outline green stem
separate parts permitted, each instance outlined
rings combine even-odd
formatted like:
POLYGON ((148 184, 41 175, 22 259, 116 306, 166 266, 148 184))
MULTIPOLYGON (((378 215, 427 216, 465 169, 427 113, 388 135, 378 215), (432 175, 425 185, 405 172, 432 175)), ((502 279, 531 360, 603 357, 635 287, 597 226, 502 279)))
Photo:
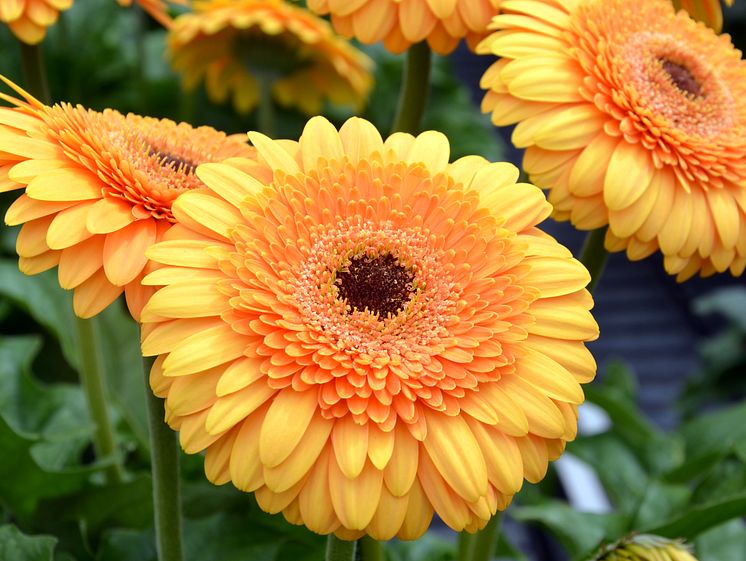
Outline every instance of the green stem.
POLYGON ((29 45, 21 41, 20 42, 22 69, 24 80, 24 87, 28 91, 43 103, 48 105, 52 102, 45 69, 43 56, 41 45, 29 45))
POLYGON ((431 51, 427 43, 423 41, 412 46, 407 52, 403 78, 403 84, 400 94, 396 115, 393 126, 393 132, 404 132, 415 134, 419 132, 422 118, 427 102, 430 85, 431 51))
POLYGON ((355 551, 356 541, 348 541, 337 538, 334 534, 330 534, 327 539, 325 561, 354 561, 355 557, 355 551))
POLYGON ((592 293, 603 272, 608 256, 608 251, 604 248, 604 243, 607 227, 592 230, 587 236, 579 259, 588 270, 592 278, 586 288, 592 293))
POLYGON ((164 421, 164 401, 153 394, 150 389, 149 376, 153 362, 153 358, 145 358, 143 362, 145 381, 150 439, 154 510, 157 552, 159 561, 183 561, 182 528, 179 463, 179 453, 176 433, 169 428, 164 421))
POLYGON ((476 535, 474 534, 463 531, 458 533, 458 561, 470 561, 473 554, 476 535))
POLYGON ((75 324, 77 343, 80 354, 80 377, 91 416, 96 426, 94 437, 94 445, 96 456, 100 460, 110 460, 110 464, 106 469, 107 480, 111 483, 118 483, 123 481, 124 473, 119 452, 116 445, 114 431, 108 414, 104 375, 103 360, 99 335, 100 329, 96 324, 97 318, 85 319, 75 317, 75 324))
POLYGON ((268 136, 273 137, 275 133, 276 121, 272 93, 272 89, 274 82, 273 78, 260 74, 258 78, 260 98, 257 110, 257 124, 259 131, 268 136))
POLYGON ((362 561, 385 561, 385 556, 381 542, 368 536, 363 536, 358 542, 358 546, 360 549, 360 557, 362 561))
POLYGON ((472 549, 471 561, 491 561, 495 555, 500 529, 501 513, 497 512, 490 520, 484 528, 475 534, 474 542, 472 549))

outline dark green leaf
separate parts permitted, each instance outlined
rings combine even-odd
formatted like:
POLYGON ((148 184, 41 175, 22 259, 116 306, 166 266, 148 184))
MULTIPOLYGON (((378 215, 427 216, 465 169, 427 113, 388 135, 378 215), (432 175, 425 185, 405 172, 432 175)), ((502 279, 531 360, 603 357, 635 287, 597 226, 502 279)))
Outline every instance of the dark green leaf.
POLYGON ((96 557, 97 561, 157 561, 157 554, 155 546, 155 539, 152 531, 137 531, 126 529, 115 529, 105 533, 100 547, 96 557))
POLYGON ((697 557, 703 561, 732 561, 742 559, 746 550, 746 524, 741 520, 733 520, 725 524, 718 526, 699 535, 695 542, 697 557))
POLYGON ((454 540, 448 540, 434 533, 427 533, 417 540, 405 542, 397 541, 391 542, 387 548, 391 561, 453 561, 456 557, 456 544, 454 540))
POLYGON ((647 533, 651 533, 671 538, 683 537, 690 540, 709 529, 732 519, 746 516, 746 492, 716 502, 691 508, 680 516, 664 524, 643 529, 647 533))
POLYGON ((705 453, 721 451, 731 452, 739 443, 746 441, 746 402, 741 404, 709 414, 701 415, 683 427, 681 433, 685 441, 688 454, 698 456, 705 453))
POLYGON ((28 536, 19 531, 14 525, 4 525, 0 527, 0 560, 7 561, 52 561, 54 549, 58 539, 51 536, 28 536))
POLYGON ((510 512, 512 517, 519 521, 540 523, 552 532, 566 548, 573 558, 582 557, 599 546, 600 542, 616 540, 626 532, 627 518, 620 514, 598 514, 579 512, 565 503, 554 501, 540 505, 528 507, 513 507, 510 512))
POLYGON ((634 521, 630 526, 634 528, 658 524, 663 520, 667 520, 679 513, 685 511, 692 493, 687 485, 675 485, 653 480, 647 487, 642 501, 639 505, 635 514, 634 521))

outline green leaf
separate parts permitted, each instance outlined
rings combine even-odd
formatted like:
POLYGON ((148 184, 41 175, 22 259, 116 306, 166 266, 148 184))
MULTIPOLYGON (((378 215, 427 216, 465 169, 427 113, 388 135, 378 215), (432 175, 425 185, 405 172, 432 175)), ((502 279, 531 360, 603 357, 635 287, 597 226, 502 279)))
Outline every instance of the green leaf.
POLYGON ((685 511, 691 497, 692 493, 689 487, 685 485, 676 485, 653 480, 647 487, 643 498, 638 507, 631 528, 644 527, 657 524, 662 520, 667 520, 679 513, 685 511))
POLYGON ((701 415, 684 426, 680 431, 684 439, 688 453, 698 455, 706 453, 721 451, 729 452, 734 450, 738 444, 746 441, 746 402, 713 413, 701 415))
POLYGON ((5 458, 13 458, 13 462, 0 462, 0 496, 6 506, 22 519, 30 515, 41 498, 64 495, 83 486, 90 472, 101 467, 96 465, 81 466, 80 459, 83 449, 90 441, 93 430, 80 388, 61 384, 43 386, 28 375, 29 366, 39 347, 39 339, 35 337, 5 337, 0 340, 0 448, 5 458))
POLYGON ((520 506, 511 508, 510 513, 514 519, 524 522, 536 522, 541 524, 551 531, 565 547, 573 558, 581 558, 598 547, 601 542, 616 540, 626 532, 627 518, 619 513, 609 514, 596 514, 575 511, 569 504, 556 501, 534 506, 520 506))
POLYGON ((115 529, 105 533, 102 538, 102 542, 96 556, 96 561, 157 561, 157 554, 155 546, 155 539, 152 531, 140 532, 128 529, 115 529))
POLYGON ((12 525, 2 525, 0 528, 0 559, 4 561, 52 561, 55 547, 57 539, 51 536, 29 536, 24 534, 16 527, 12 525))
POLYGON ((647 528, 645 532, 672 538, 683 537, 690 540, 702 533, 732 519, 746 516, 746 493, 741 493, 716 502, 691 508, 680 516, 664 524, 647 528))
POLYGON ((19 271, 15 260, 2 259, 0 263, 0 294, 12 300, 31 315, 38 323, 50 331, 59 341, 66 360, 75 369, 78 365, 78 356, 76 348, 72 310, 72 294, 60 288, 54 270, 32 276, 26 276, 19 271))
POLYGON ((698 558, 704 561, 732 561, 742 559, 746 548, 746 523, 740 520, 733 520, 725 524, 718 526, 699 535, 695 542, 696 551, 698 558))
POLYGON ((576 455, 594 468, 611 499, 623 513, 631 514, 635 512, 643 498, 649 481, 648 475, 643 467, 627 446, 615 435, 607 433, 581 438, 569 444, 568 451, 576 455))
POLYGON ((391 561, 451 561, 456 558, 456 545, 454 541, 446 539, 432 532, 428 532, 417 540, 408 542, 396 541, 391 542, 387 548, 391 561))

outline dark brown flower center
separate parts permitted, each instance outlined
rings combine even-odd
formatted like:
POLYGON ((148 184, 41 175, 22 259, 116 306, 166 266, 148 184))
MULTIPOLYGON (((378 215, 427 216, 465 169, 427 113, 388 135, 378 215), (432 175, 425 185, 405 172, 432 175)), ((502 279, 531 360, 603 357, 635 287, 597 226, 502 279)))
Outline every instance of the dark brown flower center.
POLYGON ((412 272, 403 266, 390 254, 386 254, 376 257, 359 256, 352 259, 348 268, 337 273, 336 278, 340 299, 345 300, 352 309, 362 311, 366 309, 382 317, 386 317, 389 313, 393 316, 397 314, 411 297, 413 289, 412 285, 414 278, 412 272))
POLYGON ((151 149, 148 155, 156 156, 159 162, 162 167, 171 167, 175 170, 188 174, 193 174, 195 171, 197 166, 187 159, 170 153, 155 149, 151 149))
POLYGON ((690 70, 685 66, 667 59, 663 58, 661 62, 662 67, 669 76, 674 85, 682 92, 699 97, 702 92, 702 88, 690 70))

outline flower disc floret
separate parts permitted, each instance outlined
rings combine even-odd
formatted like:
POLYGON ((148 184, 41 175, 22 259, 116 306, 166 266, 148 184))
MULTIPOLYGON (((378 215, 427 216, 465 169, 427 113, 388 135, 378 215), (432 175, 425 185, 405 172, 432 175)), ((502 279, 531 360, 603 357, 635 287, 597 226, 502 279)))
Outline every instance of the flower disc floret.
POLYGON ((59 265, 58 278, 62 288, 75 290, 73 301, 76 314, 84 318, 96 315, 124 291, 132 314, 136 318, 152 290, 140 285, 147 263, 145 249, 159 239, 175 220, 170 206, 180 193, 204 186, 194 173, 198 163, 221 161, 234 156, 252 157, 254 152, 242 138, 230 137, 209 127, 199 127, 108 110, 100 112, 64 103, 46 107, 18 88, 27 98, 23 101, 0 94, 7 101, 14 104, 16 108, 0 108, 0 191, 25 190, 7 210, 5 221, 10 225, 22 225, 16 244, 21 272, 32 275, 59 265))
POLYGON ((667 0, 570 0, 510 1, 491 24, 497 31, 480 45, 480 52, 502 56, 482 77, 482 87, 488 91, 482 104, 497 126, 517 123, 512 142, 525 150, 524 167, 536 184, 549 188, 556 219, 569 220, 579 229, 594 229, 609 224, 605 247, 613 251, 626 250, 630 259, 641 259, 661 250, 666 270, 682 281, 698 273, 704 276, 727 271, 740 276, 746 266, 746 64, 727 36, 719 36, 681 11, 676 14, 667 0))
POLYGON ((184 193, 172 206, 177 223, 147 254, 159 266, 143 282, 160 287, 143 310, 143 354, 158 355, 151 372, 151 387, 166 400, 166 417, 189 454, 206 450, 205 467, 208 479, 254 493, 261 507, 320 533, 354 539, 366 533, 377 539, 415 539, 427 529, 434 511, 453 529, 475 531, 507 505, 524 480, 538 481, 575 433, 577 406, 583 398, 580 384, 594 378, 595 363, 583 343, 597 336, 586 270, 559 243, 534 227, 552 211, 539 188, 517 182, 517 168, 471 156, 449 163, 450 146, 443 135, 431 131, 415 137, 400 133, 383 140, 371 124, 355 117, 338 130, 320 116, 308 122, 299 142, 278 141, 250 132, 259 160, 199 165, 196 174, 211 189, 184 193))

